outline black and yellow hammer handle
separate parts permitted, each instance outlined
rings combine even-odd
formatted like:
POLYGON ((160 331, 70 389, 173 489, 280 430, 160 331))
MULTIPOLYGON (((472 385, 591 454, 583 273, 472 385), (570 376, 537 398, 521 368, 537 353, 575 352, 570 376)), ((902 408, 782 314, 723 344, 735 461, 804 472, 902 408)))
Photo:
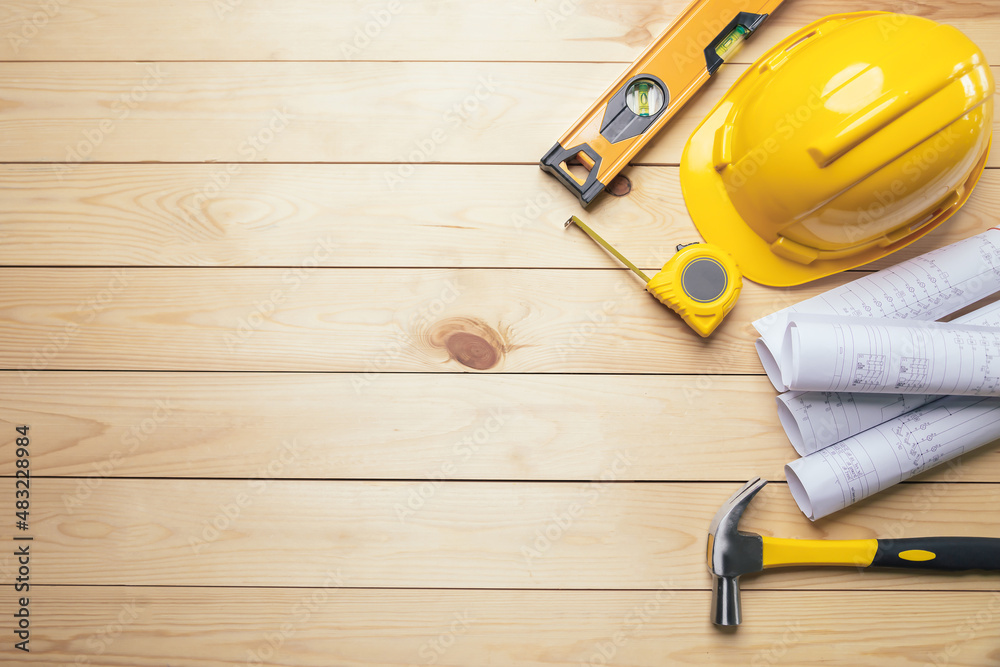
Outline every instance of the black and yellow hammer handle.
POLYGON ((864 567, 887 567, 958 571, 963 570, 1000 570, 1000 538, 964 537, 925 537, 897 539, 823 540, 787 539, 763 536, 763 569, 791 566, 834 565, 864 567))

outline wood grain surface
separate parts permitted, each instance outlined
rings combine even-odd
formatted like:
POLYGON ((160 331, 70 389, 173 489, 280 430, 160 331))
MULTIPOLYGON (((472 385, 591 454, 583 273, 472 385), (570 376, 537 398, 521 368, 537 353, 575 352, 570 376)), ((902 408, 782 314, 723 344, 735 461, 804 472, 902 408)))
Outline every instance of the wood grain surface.
MULTIPOLYGON (((535 164, 563 132, 621 74, 620 64, 488 62, 259 62, 61 63, 9 63, 0 72, 4 100, 0 112, 0 141, 6 162, 43 162, 57 174, 68 174, 85 162, 372 162, 395 166, 387 185, 406 181, 416 164, 438 162, 535 164)), ((735 64, 720 70, 706 89, 675 115, 668 126, 636 156, 636 164, 678 164, 687 138, 721 95, 748 66, 735 64)), ((987 164, 1000 165, 994 153, 987 164)))
MULTIPOLYGON (((753 347, 752 320, 875 270, 996 226, 1000 199, 1000 160, 994 152, 974 194, 958 215, 914 245, 866 267, 800 287, 779 290, 747 283, 738 306, 711 340, 700 339, 579 230, 562 228, 577 200, 536 167, 538 158, 687 3, 682 1, 513 0, 509 2, 239 0, 7 0, 0 9, 0 494, 8 518, 0 523, 0 662, 74 667, 478 665, 1000 665, 1000 579, 995 575, 798 567, 744 578, 744 625, 733 633, 712 628, 704 540, 714 511, 746 478, 771 478, 740 527, 760 534, 813 539, 900 538, 943 534, 1000 537, 1000 442, 995 442, 816 523, 805 519, 788 494, 782 466, 794 457, 753 347), (29 530, 15 528, 16 426, 31 426, 29 530), (21 595, 30 598, 31 653, 14 648, 21 595), (14 549, 30 542, 30 592, 15 591, 21 565, 14 549)), ((956 26, 977 42, 1000 76, 1000 4, 978 0, 858 2, 790 0, 622 175, 618 196, 602 195, 586 212, 587 220, 640 266, 656 271, 680 243, 699 239, 681 196, 678 165, 686 139, 726 89, 770 45, 826 14, 874 9, 916 14, 956 26)))
MULTIPOLYGON (((9 266, 297 266, 308 260, 324 267, 614 268, 618 265, 578 230, 563 228, 568 216, 580 213, 577 200, 556 181, 532 165, 420 165, 409 178, 390 189, 384 178, 395 166, 371 165, 242 164, 238 165, 85 165, 62 175, 47 165, 0 165, 0 190, 9 202, 0 212, 0 265, 9 266), (318 241, 325 241, 336 250, 316 253, 318 241)), ((632 191, 624 197, 599 197, 586 212, 587 220, 632 261, 647 269, 657 270, 674 251, 676 239, 698 239, 682 199, 677 167, 637 167, 624 170, 632 191)), ((996 224, 995 211, 1000 209, 1000 171, 989 169, 982 176, 974 197, 949 221, 919 241, 865 269, 880 268, 982 231, 996 224)))
POLYGON ((994 663, 999 635, 990 621, 1000 610, 998 593, 968 592, 965 599, 982 615, 955 601, 949 593, 844 591, 838 594, 804 591, 747 591, 744 597, 749 624, 738 633, 719 634, 703 619, 679 610, 707 604, 703 592, 654 590, 638 592, 586 591, 496 591, 485 597, 481 591, 439 591, 432 597, 415 591, 143 588, 138 589, 47 587, 37 593, 41 654, 31 654, 30 664, 68 664, 101 648, 104 663, 148 666, 187 663, 195 653, 201 666, 244 664, 255 657, 263 663, 322 667, 331 664, 350 666, 432 664, 463 666, 478 663, 484 654, 500 652, 504 663, 532 666, 626 664, 641 667, 657 667, 664 664, 808 664, 822 648, 825 664, 853 667, 859 663, 932 664, 935 657, 948 659, 947 665, 974 666, 994 663), (912 614, 914 608, 933 608, 936 615, 912 614), (175 635, 189 638, 183 648, 170 639, 175 635), (906 619, 905 623, 886 622, 886 616, 906 619))
MULTIPOLYGON (((486 654, 503 663, 536 667, 623 664, 635 667, 660 667, 665 664, 731 665, 813 664, 819 651, 824 664, 852 667, 862 664, 934 665, 934 661, 964 667, 995 664, 1000 637, 994 620, 1000 612, 1000 593, 968 591, 960 599, 950 592, 748 590, 743 594, 746 623, 737 633, 720 633, 709 625, 706 616, 685 610, 707 610, 708 592, 653 588, 645 591, 413 591, 409 590, 137 587, 79 587, 45 586, 35 594, 38 650, 23 658, 26 664, 63 665, 85 657, 89 664, 151 666, 193 664, 206 667, 254 664, 274 664, 306 667, 434 664, 464 667, 483 663, 486 654)), ((326 576, 332 584, 340 576, 334 571, 326 576)))
MULTIPOLYGON (((0 58, 7 60, 264 60, 420 60, 605 61, 631 62, 688 4, 687 0, 639 0, 611 4, 597 0, 513 0, 499 4, 485 0, 464 0, 459 6, 443 5, 435 0, 356 2, 345 0, 298 0, 293 4, 271 0, 169 0, 92 0, 85 4, 69 1, 7 0, 0 16, 0 58)), ((1000 39, 992 28, 1000 19, 1000 9, 994 3, 975 0, 955 0, 944 3, 904 0, 867 4, 821 0, 787 0, 736 59, 747 64, 780 38, 826 15, 848 11, 877 10, 915 14, 957 26, 978 43, 990 61, 1000 62, 1000 39)))
MULTIPOLYGON (((775 425, 774 390, 764 376, 643 374, 639 375, 353 373, 47 372, 22 378, 13 372, 0 373, 0 402, 5 408, 0 427, 11 433, 15 423, 30 423, 37 443, 32 459, 35 475, 85 478, 87 484, 104 477, 248 478, 267 468, 283 443, 294 443, 296 455, 268 472, 274 479, 380 479, 423 480, 433 473, 442 480, 595 480, 619 452, 627 452, 631 464, 615 478, 619 481, 740 480, 751 469, 772 480, 784 479, 783 466, 797 455, 775 425)), ((1000 482, 1000 447, 991 444, 957 459, 952 465, 929 469, 920 479, 935 482, 1000 482)), ((14 461, 12 448, 0 448, 0 473, 9 473, 14 461)))
MULTIPOLYGON (((410 482, 278 480, 271 476, 299 454, 294 441, 274 444, 269 462, 243 480, 89 478, 35 480, 32 511, 33 567, 46 584, 320 587, 327 572, 339 570, 356 586, 406 588, 502 588, 649 589, 666 580, 671 588, 709 590, 711 583, 705 561, 705 532, 716 510, 734 491, 734 483, 677 482, 664 484, 617 482, 635 462, 624 448, 601 460, 601 474, 589 483, 452 481, 436 462, 429 462, 425 474, 410 482)), ((880 536, 913 537, 947 534, 1000 537, 995 507, 1000 500, 999 485, 954 483, 906 484, 833 519, 810 524, 803 519, 783 484, 772 485, 744 517, 741 528, 762 534, 821 539, 854 539, 880 536)), ((926 573, 815 567, 772 571, 742 580, 743 587, 841 589, 996 590, 996 573, 926 573)), ((17 560, 10 554, 5 576, 12 581, 17 560)))
MULTIPOLYGON (((266 269, 0 268, 0 280, 17 288, 0 294, 0 366, 19 370, 24 378, 44 370, 195 370, 401 372, 501 371, 505 372, 706 373, 752 373, 760 371, 750 321, 849 280, 849 273, 829 278, 799 289, 767 289, 748 283, 730 317, 708 340, 694 336, 683 322, 644 291, 641 283, 627 270, 362 269, 318 269, 304 266, 266 269)), ((314 253, 328 252, 320 239, 314 253)))

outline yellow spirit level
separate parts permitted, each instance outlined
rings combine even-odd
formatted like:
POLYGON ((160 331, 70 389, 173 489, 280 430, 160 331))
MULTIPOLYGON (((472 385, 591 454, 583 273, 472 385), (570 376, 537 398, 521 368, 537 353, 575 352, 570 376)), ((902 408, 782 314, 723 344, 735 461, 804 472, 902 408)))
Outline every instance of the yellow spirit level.
POLYGON ((541 168, 557 177, 586 207, 645 144, 687 101, 763 22, 783 0, 694 0, 540 160, 541 168))
POLYGON ((694 243, 677 246, 675 254, 666 262, 661 270, 651 278, 625 257, 575 215, 565 222, 565 228, 574 225, 580 227, 586 234, 624 264, 645 282, 649 293, 680 316, 686 324, 703 337, 708 337, 720 324, 735 305, 742 288, 742 275, 731 255, 717 246, 705 243, 694 243))

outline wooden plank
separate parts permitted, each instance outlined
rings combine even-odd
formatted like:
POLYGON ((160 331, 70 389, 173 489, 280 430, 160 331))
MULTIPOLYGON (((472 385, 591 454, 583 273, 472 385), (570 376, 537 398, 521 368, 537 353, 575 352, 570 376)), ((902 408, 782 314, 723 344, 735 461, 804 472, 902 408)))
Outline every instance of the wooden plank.
MULTIPOLYGON (((620 72, 621 64, 543 63, 356 62, 340 63, 295 62, 237 63, 11 63, 0 72, 4 100, 0 112, 0 150, 7 162, 46 162, 57 175, 68 175, 82 162, 433 162, 535 163, 620 72)), ((746 65, 735 65, 720 72, 717 81, 675 116, 670 126, 636 158, 639 164, 677 164, 688 136, 746 65)), ((395 177, 404 182, 412 166, 398 163, 395 177)), ((988 164, 1000 166, 1000 157, 993 155, 988 164)))
MULTIPOLYGON (((617 664, 638 667, 678 664, 810 665, 821 652, 824 664, 852 667, 861 664, 940 664, 975 667, 996 661, 1000 631, 995 620, 1000 610, 1000 594, 993 592, 748 591, 743 595, 744 622, 737 632, 721 632, 708 623, 708 592, 661 590, 635 592, 597 591, 416 591, 52 587, 33 588, 31 653, 15 656, 20 664, 152 667, 158 665, 217 667, 264 663, 306 667, 435 664, 443 665, 510 664, 538 667, 617 664)), ((9 642, 0 649, 0 660, 16 659, 9 642)), ((4 596, 1 609, 12 614, 11 596, 4 596)))
MULTIPOLYGON (((0 265, 109 265, 290 266, 311 255, 318 239, 328 238, 337 251, 317 259, 321 266, 572 268, 617 266, 577 230, 564 230, 563 221, 580 210, 576 199, 552 178, 530 165, 425 165, 392 190, 385 183, 386 165, 195 165, 83 165, 63 176, 37 165, 0 165, 0 190, 7 204, 0 213, 0 265)), ((624 197, 602 196, 588 211, 588 219, 627 256, 645 268, 656 269, 673 253, 675 243, 699 238, 683 204, 677 167, 633 167, 625 171, 633 191, 624 197)), ((973 196, 959 214, 923 240, 867 268, 880 267, 975 234, 997 223, 994 212, 1000 208, 1000 170, 986 170, 973 196)))
POLYGON ((680 319, 644 291, 640 282, 628 270, 314 269, 309 260, 336 251, 320 242, 309 256, 289 268, 244 269, 0 268, 0 280, 11 288, 0 293, 0 368, 21 371, 26 380, 43 370, 216 370, 345 371, 375 374, 386 371, 604 372, 613 373, 760 373, 751 321, 844 282, 851 274, 842 274, 799 288, 763 288, 748 282, 736 307, 710 339, 699 338, 680 319))
MULTIPOLYGON (((422 482, 376 482, 277 480, 265 469, 249 480, 95 479, 35 478, 31 487, 32 572, 45 584, 260 586, 320 586, 328 572, 339 571, 356 587, 647 589, 668 581, 671 588, 708 590, 711 582, 705 564, 706 531, 716 510, 739 485, 735 483, 638 483, 613 481, 633 464, 625 450, 602 462, 602 482, 577 483, 436 481, 433 467, 422 482)), ((828 538, 912 537, 959 534, 1000 537, 996 513, 1000 484, 908 484, 812 525, 797 508, 783 483, 766 488, 740 524, 744 530, 789 537, 828 538)), ((746 588, 996 590, 995 573, 938 574, 832 568, 797 568, 744 578, 746 588)), ((277 469, 296 456, 295 447, 276 448, 269 468, 277 469)), ((0 559, 0 582, 13 582, 14 554, 0 559)), ((13 478, 1 484, 13 498, 13 478)))
MULTIPOLYGON (((784 480, 783 465, 796 456, 779 428, 771 385, 763 376, 580 376, 387 374, 380 376, 326 374, 45 372, 23 384, 14 372, 0 373, 0 433, 12 440, 16 425, 30 425, 33 474, 86 477, 192 477, 249 478, 266 468, 284 443, 295 442, 297 456, 273 472, 276 478, 424 479, 435 472, 442 479, 510 480, 598 480, 607 461, 623 450, 632 462, 620 480, 739 480, 757 473, 771 480, 784 480)), ((1000 442, 923 475, 925 481, 1000 482, 1000 442)), ((14 448, 12 442, 0 444, 0 470, 13 467, 14 448)))
MULTIPOLYGON (((0 60, 549 60, 630 62, 686 5, 688 0, 639 0, 612 7, 596 0, 489 3, 485 0, 469 0, 442 8, 430 0, 368 3, 314 0, 220 0, 216 2, 129 0, 92 0, 84 7, 67 0, 8 0, 0 17, 0 60)), ((786 3, 737 58, 748 63, 768 46, 805 24, 832 13, 877 9, 921 15, 959 27, 983 48, 989 60, 1000 62, 1000 42, 991 27, 1000 16, 995 5, 959 0, 946 3, 904 2, 865 3, 860 0, 794 0, 786 3)))

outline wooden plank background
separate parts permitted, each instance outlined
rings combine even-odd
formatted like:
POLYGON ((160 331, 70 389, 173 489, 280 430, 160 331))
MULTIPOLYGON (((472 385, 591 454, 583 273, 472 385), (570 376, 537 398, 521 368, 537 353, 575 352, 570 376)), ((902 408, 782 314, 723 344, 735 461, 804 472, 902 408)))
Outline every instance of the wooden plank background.
MULTIPOLYGON (((747 285, 738 307, 711 340, 700 340, 579 231, 561 226, 580 207, 535 162, 560 134, 679 11, 685 2, 566 0, 491 2, 321 2, 317 0, 8 0, 0 10, 0 470, 13 512, 14 426, 30 424, 32 463, 31 654, 16 651, 7 620, 0 661, 49 665, 329 665, 1000 664, 1000 585, 995 575, 793 569, 745 579, 743 627, 722 633, 709 623, 709 578, 704 565, 705 531, 716 508, 743 481, 758 474, 772 479, 743 522, 761 534, 815 538, 909 537, 954 534, 1000 537, 1000 442, 826 519, 808 523, 789 496, 781 467, 795 455, 778 426, 773 393, 753 353, 751 320, 856 277, 857 271, 789 290, 747 285)), ((679 242, 698 239, 681 196, 676 168, 684 141, 720 94, 761 51, 804 24, 835 12, 877 9, 918 14, 957 26, 1000 65, 1000 5, 969 0, 866 2, 791 0, 625 173, 632 192, 599 198, 586 217, 641 266, 656 270, 679 242)), ((1000 163, 994 153, 973 198, 947 225, 869 271, 995 226, 1000 201, 1000 163)), ((0 556, 0 615, 12 620, 18 563, 11 547, 0 556)), ((12 545, 13 517, 0 536, 12 545)))

